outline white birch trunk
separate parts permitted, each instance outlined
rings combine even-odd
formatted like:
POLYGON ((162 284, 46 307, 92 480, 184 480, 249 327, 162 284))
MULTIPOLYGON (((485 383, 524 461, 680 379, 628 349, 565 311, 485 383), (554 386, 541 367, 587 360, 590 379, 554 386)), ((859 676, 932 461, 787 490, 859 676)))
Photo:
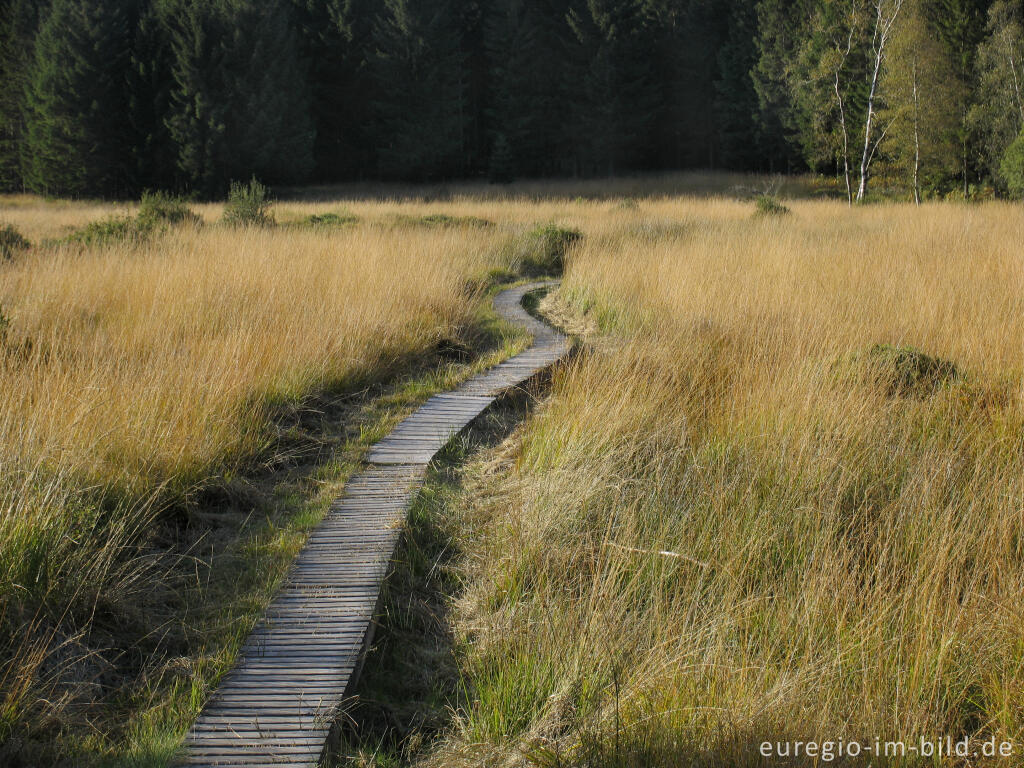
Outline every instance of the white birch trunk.
POLYGON ((892 28, 902 5, 902 0, 891 0, 890 15, 885 15, 886 0, 875 0, 876 18, 872 41, 873 67, 865 120, 864 139, 860 165, 858 190, 856 198, 858 202, 862 201, 866 193, 870 163, 878 143, 872 144, 872 134, 874 126, 875 106, 878 90, 878 85, 881 68, 885 58, 886 48, 892 28))

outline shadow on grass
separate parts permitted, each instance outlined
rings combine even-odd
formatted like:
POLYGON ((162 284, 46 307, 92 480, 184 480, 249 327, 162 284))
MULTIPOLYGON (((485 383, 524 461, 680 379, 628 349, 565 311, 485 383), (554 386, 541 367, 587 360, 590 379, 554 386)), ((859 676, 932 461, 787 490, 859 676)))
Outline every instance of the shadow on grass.
MULTIPOLYGON (((0 766, 157 766, 170 764, 183 733, 222 674, 230 668, 238 647, 264 609, 291 560, 367 449, 423 400, 517 351, 525 340, 483 308, 467 328, 422 354, 395 361, 369 380, 354 382, 300 400, 267 404, 271 415, 267 451, 231 475, 205 479, 186 494, 165 505, 140 544, 153 576, 135 585, 134 594, 117 604, 98 603, 90 613, 87 634, 63 633, 76 641, 75 650, 91 663, 88 669, 57 670, 52 676, 74 674, 76 697, 52 716, 29 711, 8 738, 0 733, 0 766)), ((0 652, 0 685, 5 660, 0 652)))
POLYGON ((529 413, 538 393, 546 383, 542 378, 498 400, 432 462, 425 485, 413 503, 381 596, 380 612, 372 643, 348 706, 338 720, 324 765, 334 768, 362 766, 398 766, 410 763, 451 723, 451 713, 465 704, 449 608, 461 589, 458 565, 466 553, 459 551, 454 534, 460 524, 458 502, 461 486, 461 468, 469 455, 502 442, 529 413))

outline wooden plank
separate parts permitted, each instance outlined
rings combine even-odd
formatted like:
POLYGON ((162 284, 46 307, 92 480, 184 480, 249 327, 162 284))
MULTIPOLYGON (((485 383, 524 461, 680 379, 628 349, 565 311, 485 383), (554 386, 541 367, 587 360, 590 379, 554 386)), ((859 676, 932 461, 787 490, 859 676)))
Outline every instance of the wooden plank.
POLYGON ((524 294, 545 284, 533 284, 501 292, 494 300, 495 311, 507 320, 524 326, 535 338, 532 348, 469 380, 453 392, 434 395, 370 450, 366 469, 347 482, 344 495, 333 503, 290 568, 284 584, 243 645, 237 666, 226 675, 187 734, 180 764, 194 766, 312 768, 317 765, 331 726, 360 663, 373 615, 409 503, 422 485, 429 462, 452 439, 484 412, 498 395, 530 379, 565 355, 569 344, 563 336, 530 316, 520 305, 524 294))

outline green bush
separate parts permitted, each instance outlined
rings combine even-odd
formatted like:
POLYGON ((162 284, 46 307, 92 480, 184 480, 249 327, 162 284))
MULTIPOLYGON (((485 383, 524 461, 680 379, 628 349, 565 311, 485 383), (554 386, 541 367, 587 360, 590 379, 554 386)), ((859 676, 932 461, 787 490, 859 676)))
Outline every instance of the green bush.
POLYGON ((774 197, 770 195, 760 195, 756 198, 755 205, 755 216, 776 216, 790 214, 790 209, 781 203, 774 197))
POLYGON ((190 224, 195 225, 201 223, 201 218, 189 209, 187 202, 184 198, 159 192, 143 192, 137 219, 140 228, 149 230, 164 224, 174 225, 183 224, 190 224))
POLYGON ((333 213, 313 214, 306 217, 299 222, 300 226, 319 228, 331 228, 338 227, 354 223, 358 221, 358 217, 346 211, 339 214, 333 213))
POLYGON ((1024 131, 1009 145, 1000 163, 1000 174, 1011 196, 1017 199, 1024 198, 1024 131))
POLYGON ((8 260, 13 258, 19 253, 29 249, 31 246, 30 242, 23 236, 11 225, 7 225, 0 229, 0 260, 8 260))
POLYGON ((482 218, 473 216, 453 216, 446 214, 439 213, 435 214, 431 214, 421 217, 420 222, 430 226, 455 227, 461 226, 485 228, 494 226, 492 222, 482 218))
POLYGON ((149 234, 149 230, 139 226, 138 222, 132 216, 112 216, 105 219, 92 222, 68 235, 67 242, 76 243, 89 246, 102 245, 117 241, 134 240, 142 240, 149 234))
POLYGON ((544 276, 561 274, 564 268, 565 257, 570 247, 582 238, 581 233, 575 230, 567 229, 548 224, 536 228, 527 234, 519 243, 515 260, 519 266, 519 270, 526 276, 544 276))
POLYGON ((114 216, 92 222, 68 235, 64 241, 91 246, 102 245, 114 242, 125 241, 141 242, 149 238, 153 233, 171 226, 185 224, 197 225, 201 223, 201 218, 189 209, 184 199, 159 192, 145 192, 142 197, 137 216, 114 216))
POLYGON ((232 182, 223 215, 223 221, 228 224, 239 226, 270 226, 274 224, 274 219, 270 210, 272 205, 268 188, 262 184, 254 177, 248 183, 232 182))

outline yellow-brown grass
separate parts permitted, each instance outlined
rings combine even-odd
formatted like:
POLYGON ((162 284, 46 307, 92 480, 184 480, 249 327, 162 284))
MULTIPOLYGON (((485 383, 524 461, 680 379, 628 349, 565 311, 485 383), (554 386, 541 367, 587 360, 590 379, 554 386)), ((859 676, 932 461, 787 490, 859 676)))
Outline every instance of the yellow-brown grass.
MULTIPOLYGON (((561 298, 596 332, 587 353, 556 379, 553 399, 504 455, 503 472, 474 477, 457 503, 468 586, 456 613, 456 631, 468 641, 462 667, 470 702, 428 761, 446 765, 534 761, 542 765, 756 764, 761 740, 997 736, 1024 748, 1024 549, 1024 346, 1024 270, 1017 246, 1024 234, 1019 208, 1002 204, 848 207, 836 203, 787 201, 791 215, 755 217, 749 201, 659 196, 620 187, 638 201, 576 200, 566 184, 547 200, 473 198, 471 189, 444 201, 281 203, 275 213, 283 225, 344 208, 360 221, 340 229, 176 230, 145 245, 91 250, 40 248, 0 269, 0 303, 10 318, 0 428, 4 589, 14 595, 28 578, 59 607, 118 583, 104 557, 150 519, 142 510, 161 494, 183 494, 268 447, 267 423, 275 403, 382 374, 465 322, 475 305, 466 279, 508 265, 501 243, 531 222, 552 222, 581 229, 585 240, 572 252, 561 298), (955 375, 894 387, 893 360, 875 356, 879 344, 915 350, 956 365, 955 375), (438 213, 487 219, 496 226, 424 226, 416 218, 438 213), (114 492, 96 507, 96 488, 114 492)), ((51 221, 39 201, 22 200, 1 214, 38 243, 114 209, 72 209, 51 221)), ((23 662, 46 668, 29 642, 23 662)), ((210 224, 220 207, 195 206, 210 224)))
MULTIPOLYGON (((20 727, 45 725, 73 681, 92 685, 98 667, 88 660, 93 615, 114 616, 130 607, 139 591, 158 589, 151 533, 159 512, 172 506, 180 510, 204 488, 222 486, 278 451, 275 421, 281 407, 324 392, 349 392, 398 373, 448 339, 459 342, 466 328, 477 321, 487 274, 507 264, 501 246, 509 232, 471 227, 391 227, 368 224, 337 229, 178 227, 139 243, 39 246, 0 266, 0 304, 6 322, 0 342, 0 623, 0 741, 20 727)), ((21 224, 42 217, 48 204, 37 201, 22 207, 21 224)), ((92 216, 95 209, 56 205, 54 215, 63 228, 65 211, 92 216)), ((112 654, 138 651, 118 646, 115 627, 112 654)))
MULTIPOLYGON (((795 202, 792 215, 755 219, 748 204, 663 199, 593 221, 569 265, 563 296, 602 328, 589 353, 557 378, 552 402, 523 432, 499 474, 477 477, 459 504, 472 503, 462 545, 469 554, 469 588, 459 607, 457 627, 469 644, 463 670, 470 699, 454 733, 428 763, 604 765, 761 764, 760 742, 943 738, 1006 739, 1024 748, 1024 415, 1024 268, 1019 251, 1024 221, 1015 205, 846 208, 837 204, 795 202), (900 388, 893 354, 915 355, 908 347, 955 363, 957 373, 900 388)), ((881 760, 865 752, 855 763, 917 764, 920 758, 881 760)))

